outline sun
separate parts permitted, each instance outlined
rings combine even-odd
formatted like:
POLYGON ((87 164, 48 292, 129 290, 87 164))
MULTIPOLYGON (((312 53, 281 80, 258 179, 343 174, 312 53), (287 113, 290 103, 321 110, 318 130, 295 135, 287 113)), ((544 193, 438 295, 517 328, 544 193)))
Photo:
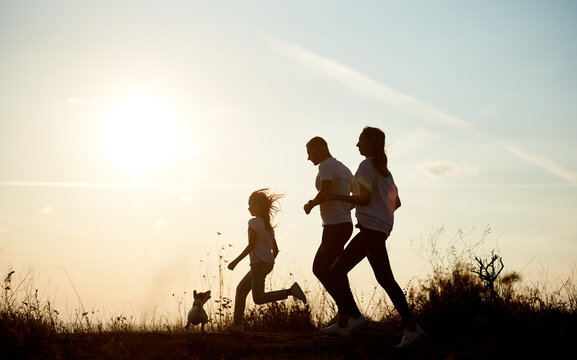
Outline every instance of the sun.
POLYGON ((173 106, 160 96, 148 94, 133 94, 120 101, 112 107, 105 116, 102 135, 105 149, 109 155, 119 163, 123 168, 138 173, 156 170, 165 165, 176 156, 183 144, 183 130, 178 117, 173 106))

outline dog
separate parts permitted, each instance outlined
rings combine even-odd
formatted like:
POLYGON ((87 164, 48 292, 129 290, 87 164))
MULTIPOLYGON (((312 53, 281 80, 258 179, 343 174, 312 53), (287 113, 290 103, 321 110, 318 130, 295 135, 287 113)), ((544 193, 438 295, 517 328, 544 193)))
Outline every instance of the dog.
POLYGON ((191 325, 196 325, 201 324, 201 331, 205 332, 204 331, 204 326, 208 321, 208 316, 203 306, 211 297, 211 291, 209 290, 205 292, 198 292, 194 289, 193 294, 194 299, 192 309, 188 312, 188 316, 187 323, 184 330, 188 330, 191 325))

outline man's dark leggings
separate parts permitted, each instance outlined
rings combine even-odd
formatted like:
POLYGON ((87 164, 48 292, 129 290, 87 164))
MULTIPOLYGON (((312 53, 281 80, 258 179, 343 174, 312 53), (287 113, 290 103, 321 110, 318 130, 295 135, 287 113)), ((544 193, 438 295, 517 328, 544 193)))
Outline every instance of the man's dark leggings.
POLYGON ((379 284, 384 288, 403 320, 410 318, 411 314, 404 293, 394 278, 390 264, 385 242, 388 236, 383 232, 367 229, 359 226, 360 232, 353 238, 333 265, 331 271, 333 285, 331 286, 337 296, 333 296, 341 313, 353 316, 360 314, 350 288, 347 274, 352 269, 362 260, 367 257, 379 284))
POLYGON ((331 287, 332 281, 330 281, 332 276, 330 272, 333 264, 341 253, 342 253, 344 246, 351 236, 353 229, 352 223, 349 222, 343 223, 323 226, 322 240, 313 262, 313 272, 331 296, 335 299, 334 291, 331 287))

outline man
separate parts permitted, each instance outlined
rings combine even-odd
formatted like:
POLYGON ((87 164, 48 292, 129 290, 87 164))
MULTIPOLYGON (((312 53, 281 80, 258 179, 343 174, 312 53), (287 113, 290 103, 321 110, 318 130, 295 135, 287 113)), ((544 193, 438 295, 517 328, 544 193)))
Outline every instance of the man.
MULTIPOLYGON (((324 193, 332 193, 350 195, 351 184, 353 175, 347 167, 330 154, 326 141, 320 137, 313 137, 306 145, 308 158, 318 169, 315 186, 318 192, 315 198, 307 202, 304 206, 304 210, 307 215, 316 205, 320 205, 320 212, 322 220, 323 230, 321 244, 316 254, 313 264, 313 272, 331 296, 335 297, 334 288, 331 284, 331 277, 330 273, 331 267, 343 250, 345 244, 349 239, 353 230, 353 226, 350 213, 351 205, 341 201, 324 201, 324 193)), ((337 321, 336 315, 331 322, 337 321)))

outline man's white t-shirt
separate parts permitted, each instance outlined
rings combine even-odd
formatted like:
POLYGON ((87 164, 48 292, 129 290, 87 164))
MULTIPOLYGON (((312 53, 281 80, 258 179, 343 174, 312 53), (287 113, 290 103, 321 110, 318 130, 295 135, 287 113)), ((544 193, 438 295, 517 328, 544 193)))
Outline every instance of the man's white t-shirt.
MULTIPOLYGON (((351 171, 343 164, 335 158, 330 157, 318 164, 318 173, 316 179, 316 186, 317 190, 321 191, 321 182, 325 180, 332 180, 332 193, 346 195, 350 195, 352 176, 351 171)), ((350 212, 351 209, 350 204, 340 201, 327 201, 320 204, 320 210, 323 226, 343 223, 352 222, 350 212)))
POLYGON ((250 263, 251 265, 260 261, 270 263, 274 263, 274 257, 272 252, 272 248, 274 239, 274 229, 265 229, 265 223, 261 217, 252 217, 248 222, 249 227, 256 231, 257 236, 254 249, 250 253, 250 263))
POLYGON ((392 230, 394 221, 394 214, 398 193, 392 174, 387 177, 385 177, 376 170, 372 163, 372 158, 368 158, 361 162, 353 178, 353 193, 358 195, 360 184, 372 193, 368 205, 362 206, 356 205, 356 217, 360 225, 369 229, 383 232, 389 235, 392 230))

